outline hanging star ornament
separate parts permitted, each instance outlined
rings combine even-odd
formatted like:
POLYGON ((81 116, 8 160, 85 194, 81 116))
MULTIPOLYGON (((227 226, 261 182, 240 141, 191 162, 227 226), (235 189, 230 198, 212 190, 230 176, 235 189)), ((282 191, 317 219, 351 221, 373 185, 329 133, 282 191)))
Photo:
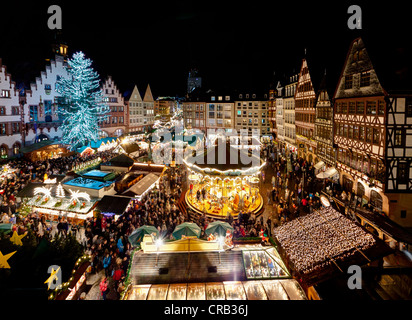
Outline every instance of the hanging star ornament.
POLYGON ((58 278, 57 273, 59 271, 60 267, 55 270, 54 269, 53 267, 51 273, 50 277, 43 283, 47 283, 48 284, 48 288, 50 291, 50 286, 54 281, 55 279, 57 282, 58 278))
POLYGON ((21 240, 27 233, 27 232, 21 235, 18 235, 17 231, 14 231, 12 237, 11 236, 10 241, 16 245, 22 246, 23 244, 21 240))
POLYGON ((5 255, 4 256, 0 250, 0 268, 10 269, 10 266, 7 261, 11 256, 17 252, 18 251, 15 251, 11 253, 5 255))

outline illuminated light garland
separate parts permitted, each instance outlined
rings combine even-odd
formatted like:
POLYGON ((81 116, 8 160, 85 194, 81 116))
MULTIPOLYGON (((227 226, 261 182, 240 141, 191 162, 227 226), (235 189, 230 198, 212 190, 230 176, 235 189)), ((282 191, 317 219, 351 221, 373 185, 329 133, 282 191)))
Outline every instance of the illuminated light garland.
POLYGON ((74 191, 73 192, 70 188, 69 190, 71 194, 71 202, 78 201, 80 200, 78 199, 85 199, 85 200, 90 202, 90 195, 85 192, 79 192, 78 190, 74 191))
POLYGON ((214 171, 224 175, 230 173, 235 173, 240 172, 241 175, 246 175, 250 171, 256 170, 260 171, 266 164, 266 162, 265 162, 259 166, 252 167, 245 170, 235 169, 231 169, 225 170, 223 171, 218 169, 212 168, 201 168, 195 164, 192 164, 188 163, 184 158, 183 161, 189 168, 195 168, 199 171, 212 172, 214 171))
POLYGON ((34 189, 34 195, 41 194, 42 194, 47 197, 51 197, 51 188, 42 187, 38 187, 34 189))

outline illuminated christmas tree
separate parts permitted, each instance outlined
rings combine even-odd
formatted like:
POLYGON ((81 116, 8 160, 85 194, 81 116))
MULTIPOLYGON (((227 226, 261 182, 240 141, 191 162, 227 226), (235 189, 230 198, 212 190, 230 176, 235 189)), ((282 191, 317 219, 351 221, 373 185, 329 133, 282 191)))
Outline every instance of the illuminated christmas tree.
POLYGON ((105 120, 110 109, 103 101, 103 95, 100 86, 99 75, 95 72, 91 66, 92 60, 86 59, 82 51, 74 54, 72 58, 68 60, 67 64, 68 78, 61 78, 57 82, 56 88, 57 92, 61 94, 61 106, 59 110, 60 117, 64 120, 61 126, 63 133, 62 142, 69 145, 71 150, 86 145, 92 141, 97 141, 99 137, 98 134, 98 127, 99 121, 105 120))
POLYGON ((60 198, 64 198, 65 197, 65 193, 63 188, 60 182, 59 184, 56 191, 56 196, 60 198))

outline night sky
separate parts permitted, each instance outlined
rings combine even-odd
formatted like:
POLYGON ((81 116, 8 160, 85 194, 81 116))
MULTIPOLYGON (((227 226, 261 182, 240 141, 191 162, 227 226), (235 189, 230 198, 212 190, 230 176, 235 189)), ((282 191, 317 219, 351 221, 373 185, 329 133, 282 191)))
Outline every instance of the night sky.
POLYGON ((185 95, 188 71, 192 67, 198 67, 205 87, 235 89, 268 88, 274 72, 278 75, 289 75, 293 70, 298 71, 305 48, 320 69, 326 69, 331 73, 340 73, 351 41, 358 36, 366 36, 374 41, 382 42, 382 46, 395 45, 410 48, 412 27, 409 21, 407 2, 398 0, 389 2, 363 1, 205 1, 109 1, 89 2, 91 1, 65 1, 37 1, 1 4, 1 21, 0 56, 15 82, 29 84, 44 68, 47 58, 52 58, 51 45, 53 41, 53 32, 47 28, 47 9, 51 4, 61 5, 63 16, 63 36, 69 46, 69 55, 81 50, 94 62, 93 66, 103 78, 110 74, 123 93, 129 90, 136 84, 143 94, 149 82, 154 96, 185 95), (348 15, 347 8, 352 4, 360 5, 363 13, 363 30, 350 30, 347 26, 348 15))

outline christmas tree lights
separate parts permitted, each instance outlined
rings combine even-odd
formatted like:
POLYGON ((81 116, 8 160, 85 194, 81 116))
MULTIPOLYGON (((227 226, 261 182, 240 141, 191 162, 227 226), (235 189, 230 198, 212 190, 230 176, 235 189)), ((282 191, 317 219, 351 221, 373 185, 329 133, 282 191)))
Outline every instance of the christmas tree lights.
POLYGON ((65 197, 65 193, 63 188, 60 182, 59 184, 56 191, 56 196, 60 198, 64 198, 65 197))
POLYGON ((95 72, 91 66, 92 61, 86 58, 82 52, 78 52, 73 55, 72 59, 69 59, 67 63, 68 78, 61 78, 57 82, 57 90, 61 95, 62 105, 58 112, 63 120, 61 128, 63 132, 62 143, 69 145, 70 150, 86 145, 92 141, 97 141, 99 137, 98 134, 99 122, 104 121, 110 109, 103 101, 103 95, 100 86, 99 75, 95 72))

